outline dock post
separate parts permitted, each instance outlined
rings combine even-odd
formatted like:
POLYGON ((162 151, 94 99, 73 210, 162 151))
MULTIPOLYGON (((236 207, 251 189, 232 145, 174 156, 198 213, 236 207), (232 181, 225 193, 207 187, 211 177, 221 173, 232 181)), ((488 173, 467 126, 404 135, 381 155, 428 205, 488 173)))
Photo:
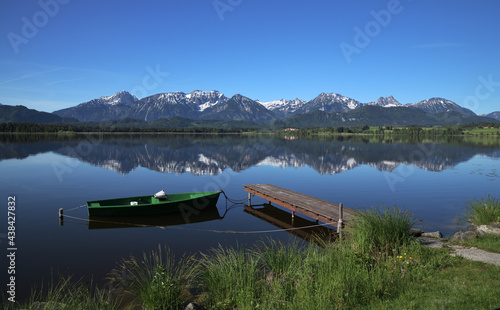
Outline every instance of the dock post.
POLYGON ((337 233, 341 234, 343 223, 343 203, 340 203, 339 206, 339 218, 337 228, 337 233))
POLYGON ((251 206, 251 195, 252 195, 249 191, 248 196, 248 206, 251 206))
POLYGON ((62 226, 63 226, 63 208, 59 208, 59 225, 62 226))

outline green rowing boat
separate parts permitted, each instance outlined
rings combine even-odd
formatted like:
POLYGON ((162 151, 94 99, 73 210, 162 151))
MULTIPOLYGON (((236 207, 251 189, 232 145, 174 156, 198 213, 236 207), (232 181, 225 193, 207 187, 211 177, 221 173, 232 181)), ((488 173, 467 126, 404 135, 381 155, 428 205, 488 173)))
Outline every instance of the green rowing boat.
POLYGON ((87 204, 89 216, 123 216, 146 215, 151 215, 181 212, 192 213, 210 206, 216 205, 221 191, 183 193, 171 194, 167 195, 162 191, 154 195, 130 197, 122 198, 88 201, 87 204))

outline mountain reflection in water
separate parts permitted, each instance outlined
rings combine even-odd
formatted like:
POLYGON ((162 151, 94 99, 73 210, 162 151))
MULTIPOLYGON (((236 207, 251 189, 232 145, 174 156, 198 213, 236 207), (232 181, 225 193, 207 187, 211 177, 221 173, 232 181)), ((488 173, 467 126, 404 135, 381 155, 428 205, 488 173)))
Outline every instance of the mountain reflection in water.
POLYGON ((259 165, 269 165, 283 167, 298 167, 309 166, 321 174, 333 174, 352 169, 360 165, 374 166, 381 171, 391 171, 401 164, 414 166, 430 171, 440 171, 448 169, 477 155, 492 157, 500 157, 500 143, 498 139, 492 139, 485 142, 469 141, 461 137, 440 141, 398 141, 376 137, 369 138, 356 136, 321 136, 313 138, 289 140, 284 137, 272 136, 249 137, 240 135, 104 135, 67 137, 27 136, 4 135, 0 139, 0 160, 15 158, 20 159, 40 153, 52 152, 124 174, 128 173, 139 167, 166 173, 190 173, 194 175, 218 175, 228 168, 238 172, 259 165))

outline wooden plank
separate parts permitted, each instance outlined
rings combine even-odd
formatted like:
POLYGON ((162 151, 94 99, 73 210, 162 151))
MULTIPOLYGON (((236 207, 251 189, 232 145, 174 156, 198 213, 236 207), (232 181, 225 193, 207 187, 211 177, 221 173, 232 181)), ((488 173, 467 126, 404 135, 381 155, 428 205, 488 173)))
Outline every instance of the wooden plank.
MULTIPOLYGON (((339 205, 321 199, 268 184, 247 184, 243 186, 247 192, 258 196, 282 206, 292 211, 292 213, 297 212, 323 222, 326 223, 337 223, 340 217, 339 210, 339 205)), ((343 221, 350 220, 357 211, 343 207, 343 221)))

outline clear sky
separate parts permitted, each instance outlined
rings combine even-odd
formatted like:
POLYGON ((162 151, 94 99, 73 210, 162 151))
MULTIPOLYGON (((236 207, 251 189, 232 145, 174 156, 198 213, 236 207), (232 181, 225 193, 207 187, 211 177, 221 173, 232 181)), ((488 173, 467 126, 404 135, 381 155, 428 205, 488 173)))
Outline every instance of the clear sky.
POLYGON ((374 101, 379 97, 392 95, 403 104, 416 102, 433 97, 444 97, 479 114, 500 110, 500 1, 412 0, 355 1, 335 0, 155 0, 149 1, 3 0, 0 5, 0 104, 21 105, 49 112, 127 89, 140 98, 162 92, 204 90, 217 90, 229 97, 238 93, 255 100, 265 101, 300 98, 309 101, 322 92, 339 93, 364 103, 374 101))

